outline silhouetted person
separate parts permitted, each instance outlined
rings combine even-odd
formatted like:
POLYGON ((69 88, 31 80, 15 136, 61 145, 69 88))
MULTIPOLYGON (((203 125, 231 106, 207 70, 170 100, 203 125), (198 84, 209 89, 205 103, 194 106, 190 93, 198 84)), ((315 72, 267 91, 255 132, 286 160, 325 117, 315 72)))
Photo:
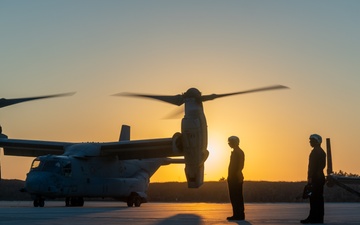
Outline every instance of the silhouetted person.
POLYGON ((230 161, 228 171, 228 176, 227 180, 230 199, 232 206, 233 212, 233 216, 227 218, 227 220, 244 220, 245 218, 244 208, 243 191, 243 182, 244 178, 242 172, 244 165, 245 157, 244 152, 240 149, 239 145, 240 141, 238 137, 234 136, 228 137, 228 144, 233 150, 231 153, 230 161))
POLYGON ((325 182, 325 176, 323 170, 326 165, 326 154, 321 147, 322 139, 320 135, 316 134, 311 134, 309 140, 310 138, 310 144, 313 148, 311 152, 309 157, 308 172, 308 185, 310 188, 311 194, 309 195, 310 201, 310 211, 309 216, 304 220, 299 221, 304 224, 315 223, 323 223, 324 219, 324 203, 323 190, 325 182))
POLYGON ((2 128, 0 125, 0 138, 8 138, 8 136, 2 133, 2 128))

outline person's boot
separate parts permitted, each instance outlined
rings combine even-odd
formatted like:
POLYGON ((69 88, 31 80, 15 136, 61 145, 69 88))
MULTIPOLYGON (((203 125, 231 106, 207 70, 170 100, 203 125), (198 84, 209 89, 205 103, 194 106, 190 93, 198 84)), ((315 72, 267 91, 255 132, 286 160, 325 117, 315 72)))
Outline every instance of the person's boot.
POLYGON ((306 219, 302 220, 300 220, 300 223, 305 224, 310 224, 311 222, 311 220, 308 216, 306 219))
POLYGON ((245 214, 240 214, 242 215, 234 215, 230 217, 227 217, 227 220, 245 220, 245 214))
POLYGON ((324 222, 324 221, 323 217, 316 217, 318 218, 314 218, 312 221, 312 223, 319 224, 323 224, 324 222))
POLYGON ((300 221, 300 223, 305 224, 323 224, 324 222, 323 223, 323 218, 309 218, 309 217, 305 219, 300 221))

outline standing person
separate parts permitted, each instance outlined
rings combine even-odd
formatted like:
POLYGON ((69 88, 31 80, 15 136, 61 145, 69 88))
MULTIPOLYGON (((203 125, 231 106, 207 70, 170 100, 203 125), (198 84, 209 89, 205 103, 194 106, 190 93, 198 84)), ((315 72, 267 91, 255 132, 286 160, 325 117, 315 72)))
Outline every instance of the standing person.
POLYGON ((245 218, 244 208, 243 191, 243 182, 244 178, 242 172, 244 165, 245 157, 244 152, 240 149, 239 145, 240 141, 238 137, 234 136, 228 137, 228 144, 233 150, 231 153, 230 161, 228 171, 228 178, 227 178, 229 194, 232 206, 233 212, 233 216, 227 218, 227 220, 244 220, 245 218))
POLYGON ((315 223, 323 223, 324 219, 324 203, 323 190, 325 182, 325 176, 323 170, 326 165, 326 154, 322 148, 321 149, 322 137, 317 134, 311 134, 309 140, 310 138, 310 144, 313 148, 311 152, 309 157, 308 172, 308 185, 311 191, 311 195, 309 196, 310 200, 310 210, 309 215, 306 219, 299 221, 304 224, 315 223))

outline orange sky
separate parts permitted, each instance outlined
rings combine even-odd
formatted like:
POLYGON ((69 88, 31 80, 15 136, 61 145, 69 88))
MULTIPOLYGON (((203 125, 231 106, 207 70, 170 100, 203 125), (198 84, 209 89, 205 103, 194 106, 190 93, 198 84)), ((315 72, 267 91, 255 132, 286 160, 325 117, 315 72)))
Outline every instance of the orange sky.
MULTIPOLYGON (((360 54, 358 42, 360 34, 358 27, 360 16, 357 10, 360 5, 357 1, 329 1, 325 4, 312 1, 285 2, 276 0, 271 2, 255 1, 214 2, 202 1, 157 2, 115 1, 97 2, 67 1, 17 3, 10 1, 0 3, 1 49, 0 53, 1 97, 10 98, 51 94, 77 91, 73 97, 44 100, 2 108, 0 112, 0 122, 5 133, 11 138, 79 142, 93 141, 100 142, 117 140, 121 124, 132 126, 132 139, 143 139, 169 137, 180 130, 180 119, 170 120, 161 119, 177 107, 150 100, 115 97, 110 95, 121 92, 131 92, 174 95, 184 92, 191 87, 196 87, 204 94, 234 92, 276 84, 286 85, 292 89, 258 93, 231 97, 205 103, 204 107, 208 122, 210 155, 206 163, 205 180, 217 180, 226 176, 230 153, 227 143, 227 136, 236 135, 241 139, 240 145, 246 156, 244 172, 245 180, 297 181, 306 179, 307 162, 310 149, 308 138, 310 134, 317 133, 332 140, 334 169, 360 174, 359 160, 360 156, 360 144, 357 140, 360 133, 360 113, 358 85, 360 81, 358 61, 360 54)), ((8 179, 24 179, 31 163, 31 158, 1 156, 2 177, 8 179)), ((152 177, 151 181, 185 181, 182 165, 171 165, 162 168, 152 177)))

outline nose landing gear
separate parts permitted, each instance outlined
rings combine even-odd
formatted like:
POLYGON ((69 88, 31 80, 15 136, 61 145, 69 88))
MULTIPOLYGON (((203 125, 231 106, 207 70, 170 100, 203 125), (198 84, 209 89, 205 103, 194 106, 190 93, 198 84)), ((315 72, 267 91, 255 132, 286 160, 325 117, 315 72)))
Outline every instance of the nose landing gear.
POLYGON ((146 202, 146 199, 140 196, 139 194, 135 193, 131 193, 129 197, 127 199, 127 206, 130 207, 134 207, 132 206, 139 207, 140 207, 142 203, 146 202))
POLYGON ((36 207, 44 207, 45 203, 45 199, 39 196, 38 197, 37 196, 33 202, 33 206, 36 207))

